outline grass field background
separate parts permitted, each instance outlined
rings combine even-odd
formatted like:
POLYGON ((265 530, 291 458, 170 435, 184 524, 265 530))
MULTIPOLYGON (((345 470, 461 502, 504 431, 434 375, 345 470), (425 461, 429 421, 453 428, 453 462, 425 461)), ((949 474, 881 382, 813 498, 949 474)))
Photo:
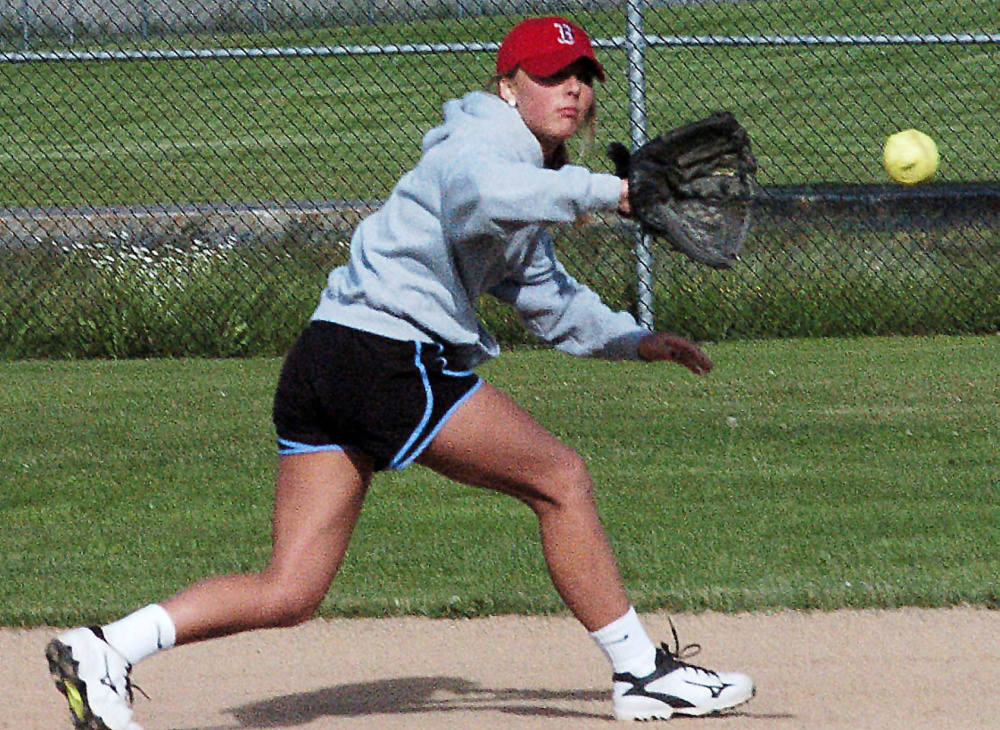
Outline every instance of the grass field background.
MULTIPOLYGON (((599 503, 638 608, 746 610, 1000 603, 1000 483, 997 476, 1000 337, 981 336, 727 341, 707 348, 719 366, 709 378, 695 379, 678 369, 578 361, 544 351, 513 352, 482 370, 587 457, 599 487, 599 503)), ((267 558, 274 458, 268 409, 280 359, 0 362, 0 623, 18 625, 106 620, 213 573, 262 568, 267 558)), ((0 207, 378 198, 417 157, 421 133, 439 119, 441 102, 480 85, 490 73, 491 54, 352 58, 0 65, 0 207)), ((649 59, 649 129, 660 129, 724 105, 747 121, 761 165, 760 184, 882 182, 879 153, 885 136, 903 126, 920 126, 935 135, 943 154, 939 181, 996 180, 996 45, 651 49, 649 59)), ((245 355, 282 352, 310 310, 327 270, 343 258, 344 231, 294 231, 262 246, 203 246, 197 226, 172 240, 88 240, 78 247, 4 248, 0 276, 0 357, 126 357, 187 354, 245 355)), ((703 339, 944 331, 997 331, 997 228, 984 225, 935 231, 846 231, 822 219, 786 229, 757 225, 739 279, 660 258, 657 322, 703 339)), ((324 614, 457 616, 562 610, 544 572, 532 514, 510 499, 461 488, 417 468, 377 479, 342 573, 322 608, 324 614)), ((693 3, 647 13, 647 32, 672 34, 996 31, 1000 6, 971 0, 924 3, 798 0, 780 3, 693 3)), ((483 18, 241 36, 177 37, 179 47, 498 40, 511 19, 483 18)), ((561 245, 584 254, 569 266, 617 307, 633 302, 629 233, 573 232, 561 245)), ((602 170, 605 142, 626 136, 624 56, 608 50, 599 130, 592 146, 576 149, 581 162, 602 170)), ((594 37, 621 35, 621 13, 579 15, 594 37)), ((485 320, 508 343, 524 341, 508 312, 485 320)))
MULTIPOLYGON (((422 133, 439 121, 442 102, 482 85, 493 71, 493 52, 451 54, 349 56, 108 63, 102 62, 0 64, 0 172, 7 183, 0 190, 0 206, 99 205, 181 202, 380 198, 417 158, 422 133)), ((824 181, 861 182, 886 181, 879 157, 885 136, 912 125, 932 133, 943 152, 939 180, 989 180, 1000 174, 993 123, 995 118, 996 44, 903 46, 867 45, 648 48, 646 63, 648 128, 654 133, 721 107, 733 110, 748 127, 761 163, 760 184, 777 185, 824 181)), ((995 4, 961 0, 921 3, 801 0, 781 3, 692 3, 646 10, 645 26, 650 35, 851 34, 995 32, 1000 23, 1000 9, 995 4)), ((216 34, 169 37, 157 47, 198 48, 498 42, 515 18, 487 17, 321 28, 249 36, 216 34)), ((602 155, 608 141, 628 137, 625 54, 619 50, 601 50, 610 80, 599 89, 600 125, 594 145, 577 149, 579 161, 597 169, 611 169, 602 155)), ((597 38, 623 37, 627 26, 622 11, 582 11, 573 15, 597 38)), ((130 43, 119 38, 103 47, 130 43)))
MULTIPOLYGON (((1000 606, 1000 493, 997 407, 1000 402, 1000 337, 988 336, 769 341, 709 345, 716 371, 700 380, 675 367, 579 360, 546 351, 510 352, 482 371, 587 458, 598 486, 599 505, 633 598, 640 609, 735 611, 798 608, 975 605, 1000 606)), ((105 620, 166 595, 207 574, 262 568, 267 560, 274 459, 269 410, 279 359, 11 362, 1 365, 0 502, 0 624, 29 625, 105 620)), ((454 485, 418 467, 377 478, 343 569, 322 608, 322 614, 459 616, 563 610, 545 574, 532 514, 512 499, 454 485)))
MULTIPOLYGON (((230 203, 275 205, 293 213, 303 201, 368 201, 381 198, 418 156, 422 133, 439 122, 442 102, 482 85, 492 71, 493 52, 132 62, 2 63, 0 76, 0 212, 18 220, 44 220, 46 206, 79 206, 85 219, 95 206, 108 217, 93 229, 63 235, 43 226, 30 235, 0 228, 0 359, 113 357, 278 356, 288 348, 331 268, 342 263, 357 216, 302 217, 281 230, 234 231, 195 213, 162 230, 130 206, 230 203)), ((997 44, 842 45, 649 47, 646 53, 648 130, 656 132, 717 108, 731 108, 748 126, 760 164, 759 183, 766 188, 823 182, 873 184, 887 181, 880 159, 884 137, 902 127, 917 126, 935 136, 943 158, 936 182, 994 181, 1000 176, 995 127, 997 44)), ((916 215, 871 200, 837 216, 807 211, 775 220, 757 214, 737 271, 707 271, 662 248, 654 251, 655 324, 701 339, 983 333, 1000 329, 997 213, 989 203, 960 221, 941 221, 933 208, 916 215)), ((965 0, 907 5, 896 0, 800 0, 778 3, 681 3, 649 8, 643 17, 649 34, 690 35, 991 32, 1000 26, 1000 5, 965 0)), ((286 47, 499 41, 514 16, 467 16, 370 25, 312 26, 261 34, 208 32, 149 41, 157 48, 286 47)), ((637 309, 634 229, 616 222, 557 233, 561 260, 614 308, 637 309)), ((577 145, 575 159, 597 170, 611 170, 603 152, 609 141, 628 137, 625 52, 601 48, 609 79, 599 90, 600 112, 595 140, 577 145)), ((481 319, 507 345, 535 344, 507 309, 485 302, 481 319)), ((626 26, 622 11, 603 8, 572 13, 597 39, 621 38, 626 26)), ((135 47, 135 37, 82 41, 74 49, 135 47)))

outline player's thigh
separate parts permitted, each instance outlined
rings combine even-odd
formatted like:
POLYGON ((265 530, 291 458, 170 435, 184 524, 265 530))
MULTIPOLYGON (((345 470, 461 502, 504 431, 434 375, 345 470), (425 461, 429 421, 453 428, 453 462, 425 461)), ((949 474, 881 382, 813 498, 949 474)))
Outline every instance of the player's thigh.
POLYGON ((534 417, 496 387, 486 382, 453 413, 418 460, 423 465, 459 482, 509 493, 530 501, 534 499, 551 500, 565 496, 568 491, 589 491, 590 483, 586 468, 580 456, 536 421, 534 417))
POLYGON ((359 452, 328 450, 279 457, 273 516, 273 547, 271 569, 286 580, 319 587, 328 586, 341 562, 360 512, 372 474, 371 459, 359 452))

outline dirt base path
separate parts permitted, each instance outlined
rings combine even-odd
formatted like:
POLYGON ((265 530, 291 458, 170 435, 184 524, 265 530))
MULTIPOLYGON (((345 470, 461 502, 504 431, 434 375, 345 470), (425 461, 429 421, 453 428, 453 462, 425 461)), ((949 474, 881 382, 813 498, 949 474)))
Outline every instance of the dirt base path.
MULTIPOLYGON (((173 650, 138 665, 132 677, 152 698, 136 697, 136 719, 148 730, 236 730, 262 728, 428 730, 443 729, 585 730, 621 727, 610 718, 610 671, 595 645, 571 618, 504 617, 461 621, 412 619, 314 621, 294 629, 255 633, 173 650)), ((708 730, 826 728, 895 730, 1000 728, 1000 611, 963 609, 728 615, 706 614, 674 616, 682 642, 700 642, 704 648, 697 661, 713 668, 744 670, 756 680, 759 694, 751 703, 728 715, 701 719, 675 718, 670 727, 708 730)), ((71 727, 64 703, 51 684, 42 655, 50 630, 0 630, 1 729, 52 730, 71 727)), ((651 636, 670 636, 666 614, 645 616, 651 636)))

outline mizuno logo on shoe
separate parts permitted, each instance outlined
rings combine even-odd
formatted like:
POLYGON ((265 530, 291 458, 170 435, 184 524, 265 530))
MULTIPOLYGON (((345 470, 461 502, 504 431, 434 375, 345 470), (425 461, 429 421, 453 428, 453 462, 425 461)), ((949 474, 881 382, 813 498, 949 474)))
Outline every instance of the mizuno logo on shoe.
POLYGON ((723 691, 733 685, 724 683, 719 685, 708 685, 690 681, 691 680, 685 680, 686 684, 696 687, 700 687, 709 691, 714 699, 718 699, 723 691))
POLYGON ((107 657, 105 657, 105 675, 100 680, 101 684, 110 688, 114 692, 118 694, 119 692, 112 679, 110 673, 110 667, 108 663, 107 657))

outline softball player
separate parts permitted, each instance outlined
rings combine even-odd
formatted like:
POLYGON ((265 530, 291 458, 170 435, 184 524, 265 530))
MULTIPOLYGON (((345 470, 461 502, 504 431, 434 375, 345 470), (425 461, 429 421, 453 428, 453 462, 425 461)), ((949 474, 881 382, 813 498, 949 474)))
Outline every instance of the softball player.
POLYGON ((620 719, 668 718, 675 713, 701 715, 738 705, 753 696, 753 682, 743 674, 714 672, 683 662, 679 645, 655 647, 630 604, 595 507, 591 478, 579 455, 548 432, 510 398, 475 374, 474 367, 499 353, 497 343, 475 318, 476 299, 485 293, 513 305, 528 329, 561 351, 577 356, 675 362, 700 375, 712 370, 711 360, 684 337, 641 329, 630 314, 607 309, 596 294, 572 278, 556 258, 548 228, 599 210, 629 211, 627 181, 567 164, 566 142, 594 117, 594 83, 605 78, 585 31, 565 18, 545 17, 520 22, 505 38, 497 56, 495 93, 474 92, 444 105, 444 121, 425 135, 420 163, 400 180, 384 206, 357 226, 349 262, 331 273, 311 322, 285 359, 272 408, 280 452, 274 504, 272 558, 263 572, 210 578, 106 626, 68 630, 49 643, 47 657, 58 688, 65 694, 78 729, 138 730, 132 716, 129 672, 136 662, 169 647, 260 628, 293 625, 313 617, 341 564, 373 473, 418 463, 457 481, 509 494, 527 504, 538 518, 545 561, 559 596, 607 655, 612 665, 614 713, 620 719))

